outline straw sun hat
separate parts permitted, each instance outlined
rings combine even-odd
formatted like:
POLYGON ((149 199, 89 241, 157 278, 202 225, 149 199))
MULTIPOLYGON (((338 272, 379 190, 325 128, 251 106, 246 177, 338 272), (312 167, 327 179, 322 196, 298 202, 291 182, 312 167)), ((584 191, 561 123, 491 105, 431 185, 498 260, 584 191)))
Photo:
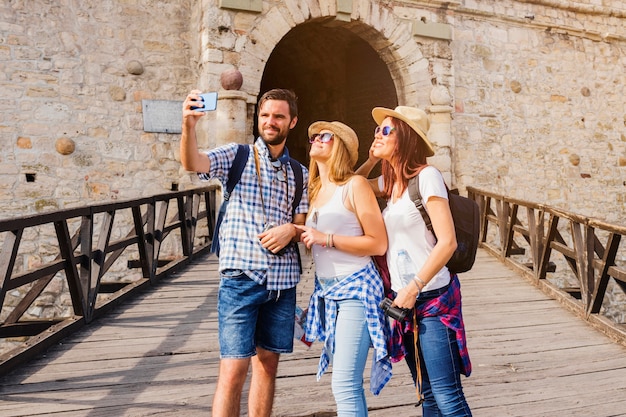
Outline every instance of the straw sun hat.
POLYGON ((418 135, 422 140, 427 149, 426 156, 433 156, 434 152, 433 147, 427 136, 430 124, 426 113, 422 110, 414 107, 402 106, 398 106, 393 110, 381 107, 377 107, 372 110, 372 115, 377 124, 380 125, 386 117, 394 117, 407 123, 418 135))
POLYGON ((319 121, 311 124, 308 129, 308 133, 309 137, 321 132, 323 130, 329 130, 338 138, 343 142, 347 149, 350 157, 352 167, 358 161, 358 149, 359 143, 358 138, 353 129, 343 123, 336 121, 329 122, 325 121, 319 121))

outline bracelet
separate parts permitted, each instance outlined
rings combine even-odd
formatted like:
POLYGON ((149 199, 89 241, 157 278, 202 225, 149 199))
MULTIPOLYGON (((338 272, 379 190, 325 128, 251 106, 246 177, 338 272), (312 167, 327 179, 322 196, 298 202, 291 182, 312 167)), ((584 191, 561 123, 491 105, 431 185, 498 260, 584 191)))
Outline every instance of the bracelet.
POLYGON ((330 247, 335 247, 334 240, 334 235, 332 234, 330 234, 330 247))
POLYGON ((330 236, 331 236, 330 234, 326 234, 326 242, 325 247, 330 247, 330 236))
MULTIPOLYGON (((413 280, 414 282, 416 281, 420 283, 422 287, 422 290, 426 285, 423 280, 421 280, 419 276, 416 275, 413 280)), ((416 284, 417 286, 417 283, 416 284)))
POLYGON ((418 284, 416 280, 414 279, 411 281, 414 283, 418 290, 418 292, 416 296, 417 299, 419 297, 421 293, 421 289, 418 284))

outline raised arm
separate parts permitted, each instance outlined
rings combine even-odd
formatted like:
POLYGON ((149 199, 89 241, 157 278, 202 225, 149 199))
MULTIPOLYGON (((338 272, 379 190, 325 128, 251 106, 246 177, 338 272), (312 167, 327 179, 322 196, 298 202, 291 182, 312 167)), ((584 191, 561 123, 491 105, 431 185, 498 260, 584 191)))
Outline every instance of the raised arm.
POLYGON ((199 98, 200 90, 192 90, 187 96, 183 104, 183 116, 180 148, 181 160, 181 164, 185 170, 195 172, 208 172, 210 167, 210 160, 206 154, 199 152, 197 143, 196 130, 195 132, 197 122, 205 113, 192 110, 189 108, 197 103, 196 102, 199 98))
MULTIPOLYGON (((375 157, 372 152, 372 147, 370 147, 368 158, 355 172, 357 174, 367 178, 374 167, 379 163, 380 159, 375 157)), ((381 197, 381 190, 379 189, 378 178, 367 179, 367 180, 376 197, 381 197)))

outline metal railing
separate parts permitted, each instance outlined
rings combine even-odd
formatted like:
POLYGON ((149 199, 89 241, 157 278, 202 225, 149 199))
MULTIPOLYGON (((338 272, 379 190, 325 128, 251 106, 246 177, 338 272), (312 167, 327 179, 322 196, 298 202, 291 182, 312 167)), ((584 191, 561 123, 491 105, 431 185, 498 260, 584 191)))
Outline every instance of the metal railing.
POLYGON ((209 249, 214 229, 216 192, 220 186, 209 186, 185 191, 173 192, 129 201, 101 204, 0 221, 0 304, 4 318, 0 326, 0 341, 21 340, 18 346, 0 355, 0 374, 4 374, 17 365, 33 357, 72 332, 90 322, 125 299, 158 282, 163 277, 188 264, 195 255, 209 249), (38 318, 32 311, 46 288, 54 279, 62 281, 71 301, 68 314, 47 318, 38 318), (45 247, 45 255, 33 255, 39 262, 28 262, 23 259, 34 257, 20 248, 20 242, 30 248, 45 247), (111 267, 124 260, 128 266, 115 272, 111 267), (128 279, 133 268, 139 269, 135 279, 128 279), (168 254, 161 254, 165 240, 168 245, 168 254), (42 231, 46 227, 50 231, 46 237, 42 231))
POLYGON ((557 300, 579 316, 619 342, 626 345, 626 267, 626 249, 620 243, 626 234, 626 227, 607 223, 601 220, 582 216, 549 206, 507 197, 472 187, 468 187, 468 195, 478 203, 481 211, 481 245, 492 254, 530 279, 532 283, 557 300))

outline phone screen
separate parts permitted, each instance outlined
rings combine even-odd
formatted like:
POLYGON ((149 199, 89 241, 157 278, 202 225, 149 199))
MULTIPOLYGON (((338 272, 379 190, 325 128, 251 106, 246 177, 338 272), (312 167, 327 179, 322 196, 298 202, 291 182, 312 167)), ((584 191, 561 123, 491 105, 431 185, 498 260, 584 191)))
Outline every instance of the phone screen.
POLYGON ((200 94, 201 100, 203 103, 204 107, 200 107, 192 106, 191 108, 192 110, 204 112, 205 111, 215 111, 217 104, 217 92, 210 92, 206 93, 200 94))

